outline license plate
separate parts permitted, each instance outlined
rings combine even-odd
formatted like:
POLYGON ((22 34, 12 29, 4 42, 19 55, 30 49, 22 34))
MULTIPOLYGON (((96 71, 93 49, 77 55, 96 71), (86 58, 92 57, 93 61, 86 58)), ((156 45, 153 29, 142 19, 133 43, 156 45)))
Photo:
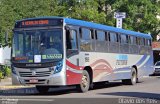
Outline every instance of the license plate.
POLYGON ((156 68, 155 71, 160 71, 160 68, 156 68))
POLYGON ((28 81, 31 83, 37 83, 39 81, 35 79, 32 79, 28 81))

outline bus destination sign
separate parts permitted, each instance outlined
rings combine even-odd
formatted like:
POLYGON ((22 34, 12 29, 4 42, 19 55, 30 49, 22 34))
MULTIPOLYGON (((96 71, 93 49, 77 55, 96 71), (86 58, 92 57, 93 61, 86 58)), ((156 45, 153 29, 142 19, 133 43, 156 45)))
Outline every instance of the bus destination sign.
POLYGON ((36 20, 32 21, 25 21, 21 22, 22 24, 22 26, 37 25, 45 25, 49 24, 49 21, 47 20, 36 20))
POLYGON ((63 22, 62 19, 35 19, 33 20, 28 20, 20 21, 16 22, 15 27, 16 28, 25 28, 34 27, 38 27, 53 26, 62 26, 63 22))

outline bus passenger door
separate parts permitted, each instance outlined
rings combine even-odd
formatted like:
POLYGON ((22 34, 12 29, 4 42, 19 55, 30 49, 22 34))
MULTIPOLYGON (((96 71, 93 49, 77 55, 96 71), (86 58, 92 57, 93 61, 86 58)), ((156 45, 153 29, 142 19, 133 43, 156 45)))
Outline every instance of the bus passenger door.
POLYGON ((69 62, 71 62, 75 65, 79 66, 79 63, 77 62, 77 58, 79 58, 78 55, 79 54, 78 47, 77 35, 77 31, 72 29, 68 30, 66 30, 66 43, 67 51, 66 49, 67 59, 71 61, 69 62))
POLYGON ((67 85, 78 84, 80 83, 81 79, 81 74, 78 72, 82 72, 80 71, 79 62, 79 55, 78 42, 77 31, 74 29, 69 28, 68 31, 66 28, 66 65, 67 69, 66 67, 67 71, 66 69, 67 81, 67 85))

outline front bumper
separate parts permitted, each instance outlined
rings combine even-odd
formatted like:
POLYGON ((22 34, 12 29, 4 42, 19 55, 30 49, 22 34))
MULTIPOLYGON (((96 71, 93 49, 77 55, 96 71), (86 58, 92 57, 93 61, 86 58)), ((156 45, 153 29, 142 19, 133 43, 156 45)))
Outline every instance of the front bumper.
POLYGON ((51 71, 51 73, 47 75, 44 73, 42 72, 44 71, 48 71, 49 69, 47 68, 35 70, 34 73, 39 73, 35 75, 30 74, 32 75, 28 75, 33 72, 28 69, 26 69, 16 68, 16 74, 12 73, 12 84, 15 85, 45 85, 58 86, 62 86, 66 85, 66 79, 65 72, 62 71, 58 73, 54 74, 51 71), (31 80, 34 80, 34 82, 31 82, 31 80), (43 77, 42 75, 43 73, 43 77))

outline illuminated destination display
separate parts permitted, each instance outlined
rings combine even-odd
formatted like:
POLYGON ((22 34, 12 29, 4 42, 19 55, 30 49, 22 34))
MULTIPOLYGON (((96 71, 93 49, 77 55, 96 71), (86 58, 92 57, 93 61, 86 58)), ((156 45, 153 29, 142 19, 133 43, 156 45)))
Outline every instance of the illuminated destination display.
POLYGON ((34 20, 36 21, 24 21, 22 22, 22 26, 33 25, 38 25, 49 24, 49 21, 47 20, 36 20, 38 21, 34 20))
POLYGON ((25 28, 34 27, 38 27, 53 26, 62 26, 63 24, 63 19, 34 19, 32 20, 28 19, 30 20, 26 20, 22 21, 24 20, 16 22, 15 27, 16 28, 25 28))

